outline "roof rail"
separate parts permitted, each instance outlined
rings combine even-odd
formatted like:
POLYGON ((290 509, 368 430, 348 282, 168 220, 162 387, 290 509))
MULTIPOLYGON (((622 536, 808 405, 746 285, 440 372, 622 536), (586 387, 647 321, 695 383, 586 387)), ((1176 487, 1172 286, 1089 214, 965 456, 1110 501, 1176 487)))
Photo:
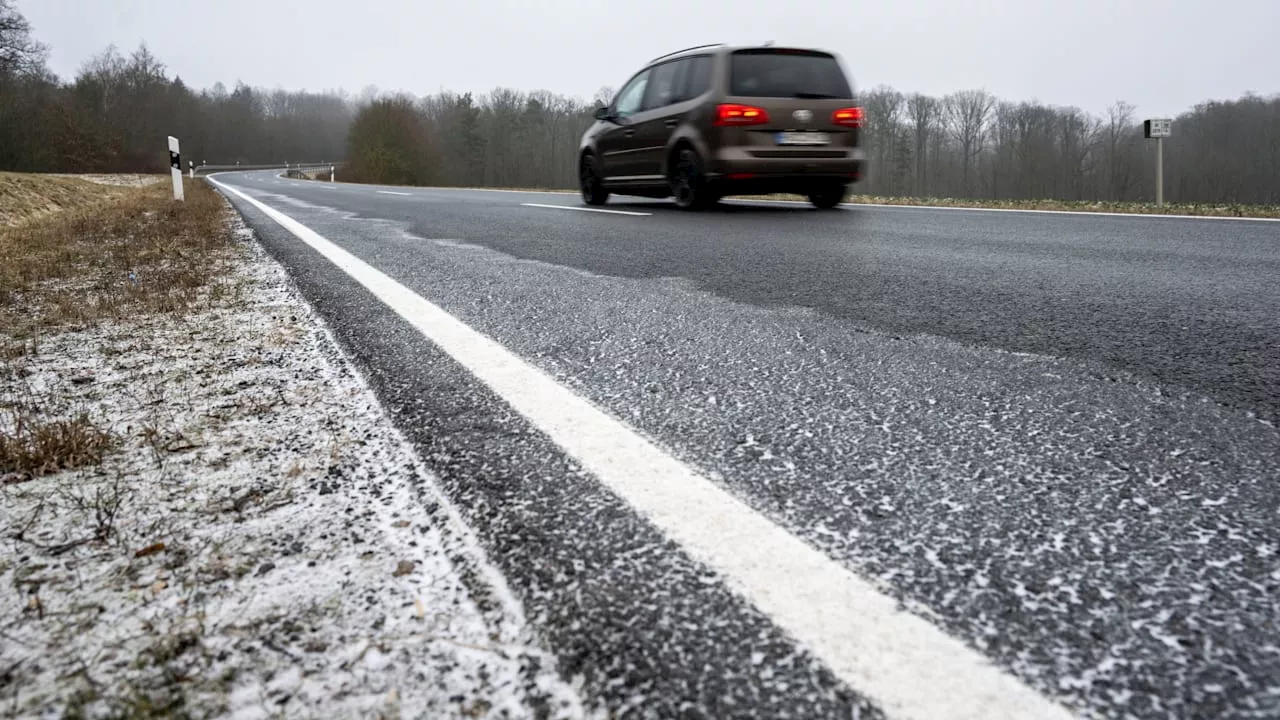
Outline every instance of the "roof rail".
POLYGON ((668 53, 655 58, 648 63, 651 64, 660 60, 676 55, 693 50, 705 48, 724 46, 726 43, 712 43, 710 44, 698 45, 668 53))

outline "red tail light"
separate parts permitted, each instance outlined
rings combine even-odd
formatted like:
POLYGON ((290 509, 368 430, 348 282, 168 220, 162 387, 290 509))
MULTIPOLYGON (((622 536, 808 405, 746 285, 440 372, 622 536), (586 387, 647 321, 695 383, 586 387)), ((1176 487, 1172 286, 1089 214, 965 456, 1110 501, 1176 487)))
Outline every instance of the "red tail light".
POLYGON ((864 123, 864 110, 860 107, 852 107, 835 110, 832 116, 832 122, 837 125, 852 127, 862 127, 864 123))
POLYGON ((717 117, 714 124, 718 126, 737 126, 763 124, 769 122, 768 114, 764 109, 748 105, 732 104, 720 104, 717 108, 717 117))

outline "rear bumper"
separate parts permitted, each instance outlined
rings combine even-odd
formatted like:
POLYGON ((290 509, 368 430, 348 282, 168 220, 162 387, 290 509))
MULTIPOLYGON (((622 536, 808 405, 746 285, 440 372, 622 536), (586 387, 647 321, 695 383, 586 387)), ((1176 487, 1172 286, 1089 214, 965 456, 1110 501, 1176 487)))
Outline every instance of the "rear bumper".
POLYGON ((708 183, 722 194, 768 194, 783 193, 806 194, 811 189, 842 185, 849 186, 862 178, 863 162, 860 155, 841 158, 807 158, 803 159, 761 158, 733 159, 719 162, 714 171, 707 174, 708 183))
POLYGON ((708 183, 714 193, 721 196, 791 194, 806 195, 810 192, 830 188, 837 185, 847 187, 860 179, 855 172, 850 174, 812 174, 802 175, 756 176, 748 178, 741 178, 733 176, 723 176, 719 178, 709 178, 708 183))
POLYGON ((864 163, 864 153, 861 148, 816 148, 812 151, 793 151, 790 156, 773 153, 766 155, 761 148, 746 147, 722 148, 708 168, 707 178, 713 182, 752 185, 791 185, 840 181, 851 183, 860 179, 864 163))

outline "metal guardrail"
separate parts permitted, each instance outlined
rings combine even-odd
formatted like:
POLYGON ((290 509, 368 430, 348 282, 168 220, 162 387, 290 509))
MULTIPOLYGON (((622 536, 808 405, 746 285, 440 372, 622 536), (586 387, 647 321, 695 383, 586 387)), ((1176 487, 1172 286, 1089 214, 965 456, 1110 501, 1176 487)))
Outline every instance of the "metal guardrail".
POLYGON ((261 170, 280 169, 290 176, 295 176, 294 173, 335 169, 346 164, 345 160, 333 162, 297 163, 251 164, 203 164, 194 167, 195 174, 239 170, 261 170))
POLYGON ((337 163, 327 164, 311 166, 306 165, 292 166, 286 168, 284 175, 289 178, 301 178, 308 173, 319 173, 321 174, 328 173, 332 178, 336 172, 337 163))

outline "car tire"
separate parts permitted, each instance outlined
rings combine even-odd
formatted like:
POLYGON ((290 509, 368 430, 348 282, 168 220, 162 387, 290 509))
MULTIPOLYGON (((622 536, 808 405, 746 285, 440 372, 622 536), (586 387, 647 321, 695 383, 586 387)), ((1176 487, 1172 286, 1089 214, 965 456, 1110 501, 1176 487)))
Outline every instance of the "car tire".
POLYGON ((843 202, 847 194, 847 189, 843 184, 811 190, 807 196, 809 201, 814 207, 825 210, 835 208, 843 202))
POLYGON ((580 164, 580 188, 583 201, 588 205, 597 206, 606 204, 610 196, 610 192, 604 187, 594 155, 587 154, 582 157, 580 164))
POLYGON ((708 186, 699 155, 691 148, 686 147, 679 150, 676 154, 670 170, 670 178, 671 192, 677 207, 687 210, 700 210, 712 205, 719 199, 708 186))

